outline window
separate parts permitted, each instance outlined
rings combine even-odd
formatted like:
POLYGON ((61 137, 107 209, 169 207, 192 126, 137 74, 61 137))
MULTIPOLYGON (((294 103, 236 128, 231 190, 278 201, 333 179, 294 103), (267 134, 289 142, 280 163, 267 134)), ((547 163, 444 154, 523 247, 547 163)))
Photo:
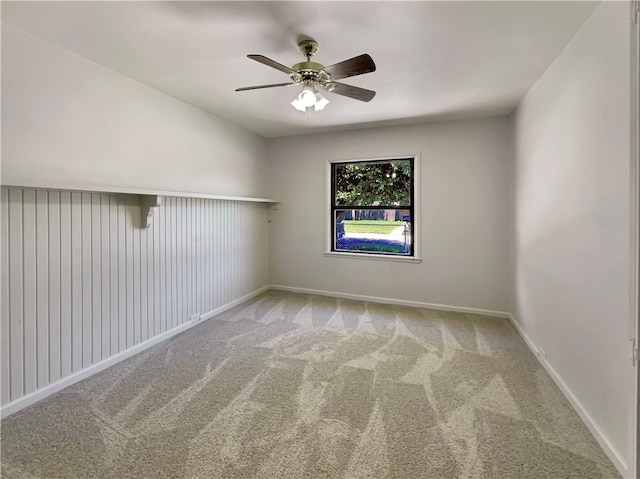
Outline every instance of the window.
POLYGON ((417 257, 414 246, 415 230, 415 179, 415 157, 402 157, 395 159, 352 161, 330 163, 330 200, 331 252, 387 256, 417 257))

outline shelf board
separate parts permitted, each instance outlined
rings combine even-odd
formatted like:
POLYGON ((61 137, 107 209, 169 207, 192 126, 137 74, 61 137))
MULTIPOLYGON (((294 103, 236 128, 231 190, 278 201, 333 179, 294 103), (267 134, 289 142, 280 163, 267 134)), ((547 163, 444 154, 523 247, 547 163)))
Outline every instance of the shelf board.
POLYGON ((55 190, 85 192, 94 192, 139 195, 174 197, 195 198, 212 199, 234 201, 255 202, 276 204, 281 201, 269 198, 220 195, 206 193, 143 189, 123 187, 117 187, 98 185, 92 185, 87 187, 51 185, 12 185, 2 184, 1 187, 14 188, 26 188, 55 190))

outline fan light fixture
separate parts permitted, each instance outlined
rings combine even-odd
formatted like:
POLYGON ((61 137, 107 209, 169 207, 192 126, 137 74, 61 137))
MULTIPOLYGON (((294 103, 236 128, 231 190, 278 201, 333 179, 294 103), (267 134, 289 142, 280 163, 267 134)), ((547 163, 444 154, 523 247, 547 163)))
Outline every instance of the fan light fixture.
POLYGON ((314 107, 315 111, 321 111, 329 102, 326 98, 316 91, 312 84, 305 84, 302 90, 290 104, 299 111, 305 112, 307 108, 314 107))

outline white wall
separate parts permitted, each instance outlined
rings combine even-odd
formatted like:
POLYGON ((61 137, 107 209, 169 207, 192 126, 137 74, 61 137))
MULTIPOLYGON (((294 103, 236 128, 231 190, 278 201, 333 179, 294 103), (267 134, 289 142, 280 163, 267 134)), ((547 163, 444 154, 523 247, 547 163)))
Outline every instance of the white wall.
POLYGON ((344 293, 501 311, 507 310, 509 268, 505 253, 509 242, 508 192, 512 157, 510 120, 506 117, 469 121, 380 128, 308 136, 274 139, 269 144, 272 194, 282 201, 280 209, 274 214, 270 235, 270 279, 272 284, 344 293), (422 263, 414 264, 368 259, 326 257, 326 169, 327 160, 360 159, 413 154, 421 154, 421 214, 420 218, 422 263))
POLYGON ((261 137, 35 37, 3 23, 2 33, 2 184, 9 185, 75 188, 86 191, 92 186, 113 186, 240 196, 264 196, 267 188, 263 179, 266 174, 265 141, 261 137))
POLYGON ((630 26, 628 2, 602 2, 556 60, 521 102, 516 115, 516 167, 515 284, 513 312, 518 323, 536 346, 543 349, 552 371, 576 400, 582 413, 600 433, 600 437, 621 470, 626 472, 631 455, 632 400, 633 369, 629 360, 630 284, 629 272, 631 231, 630 210, 630 26))
POLYGON ((2 188, 1 203, 2 286, 1 305, 1 406, 9 404, 12 411, 24 404, 23 398, 61 383, 145 342, 189 323, 192 314, 210 315, 267 285, 268 279, 267 243, 268 239, 267 206, 261 203, 188 198, 164 198, 163 206, 157 207, 150 229, 140 229, 141 208, 138 196, 10 188, 2 188))

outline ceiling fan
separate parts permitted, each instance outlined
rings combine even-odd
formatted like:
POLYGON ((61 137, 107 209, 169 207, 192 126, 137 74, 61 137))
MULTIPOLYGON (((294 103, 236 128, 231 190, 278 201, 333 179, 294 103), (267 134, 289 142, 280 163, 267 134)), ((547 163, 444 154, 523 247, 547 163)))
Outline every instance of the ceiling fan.
POLYGON ((255 54, 248 55, 249 58, 281 71, 289 76, 291 81, 286 83, 270 84, 239 88, 234 91, 243 91, 266 88, 302 85, 302 90, 291 104, 296 109, 303 112, 312 107, 317 111, 322 110, 329 102, 317 89, 319 85, 328 92, 367 102, 374 98, 376 92, 335 81, 372 72, 376 70, 375 62, 367 53, 326 67, 321 64, 311 61, 311 57, 318 51, 318 43, 312 40, 305 40, 299 43, 299 48, 302 54, 306 57, 306 61, 295 64, 290 68, 264 56, 255 54))

